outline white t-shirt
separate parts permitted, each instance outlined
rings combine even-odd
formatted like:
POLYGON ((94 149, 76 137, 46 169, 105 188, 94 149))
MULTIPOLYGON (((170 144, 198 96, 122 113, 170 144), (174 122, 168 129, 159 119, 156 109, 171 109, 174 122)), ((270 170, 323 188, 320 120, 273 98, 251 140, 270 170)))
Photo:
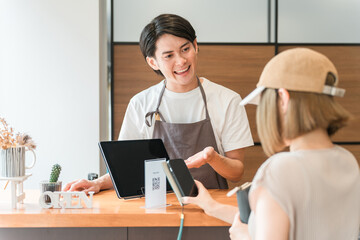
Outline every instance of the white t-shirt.
MULTIPOLYGON (((357 240, 358 238, 360 223, 360 175, 359 166, 354 156, 348 150, 336 145, 330 149, 308 150, 302 150, 291 152, 287 152, 276 154, 269 158, 259 169, 254 178, 252 186, 250 190, 250 195, 257 187, 261 186, 265 188, 277 202, 286 213, 290 221, 290 225, 289 240, 299 239, 316 240, 324 239, 329 240, 357 240)), ((256 221, 256 215, 252 211, 249 221, 249 231, 252 239, 255 239, 256 221)))
MULTIPOLYGON (((245 109, 240 103, 241 99, 240 95, 233 91, 210 81, 204 78, 200 78, 203 80, 202 86, 206 95, 207 105, 218 148, 220 154, 233 150, 246 147, 253 145, 253 142, 245 109)), ((119 136, 119 140, 143 139, 151 139, 153 134, 154 124, 155 119, 153 117, 151 128, 145 124, 145 116, 147 112, 155 111, 160 94, 165 82, 161 82, 135 95, 130 101, 126 111, 119 136)), ((159 108, 159 110, 166 122, 173 123, 191 123, 206 119, 206 114, 202 97, 199 86, 197 88, 185 93, 178 93, 170 91, 166 88, 159 108)))

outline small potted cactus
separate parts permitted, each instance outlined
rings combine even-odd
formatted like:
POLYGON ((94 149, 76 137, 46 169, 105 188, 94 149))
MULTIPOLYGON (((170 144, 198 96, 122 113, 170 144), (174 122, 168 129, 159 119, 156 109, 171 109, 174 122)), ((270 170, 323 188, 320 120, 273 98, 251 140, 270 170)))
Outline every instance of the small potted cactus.
POLYGON ((50 181, 48 182, 53 183, 59 182, 58 181, 58 179, 62 168, 61 167, 59 164, 54 164, 51 171, 50 177, 50 181))
MULTIPOLYGON (((62 168, 61 167, 59 164, 54 164, 52 168, 49 181, 44 181, 40 182, 40 186, 41 190, 42 193, 48 191, 54 192, 57 191, 61 191, 62 187, 62 182, 60 181, 58 181, 60 173, 62 168)), ((47 196, 45 196, 45 202, 48 203, 51 201, 49 197, 47 196)))

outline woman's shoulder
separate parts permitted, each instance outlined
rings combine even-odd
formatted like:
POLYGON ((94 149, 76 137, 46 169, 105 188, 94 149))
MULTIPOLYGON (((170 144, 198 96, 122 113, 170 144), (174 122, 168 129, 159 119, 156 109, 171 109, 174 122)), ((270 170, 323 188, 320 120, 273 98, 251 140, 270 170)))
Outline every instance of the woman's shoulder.
POLYGON ((261 186, 267 189, 275 198, 279 200, 284 192, 292 192, 292 189, 300 183, 304 181, 304 176, 301 172, 301 167, 299 166, 295 156, 290 152, 282 152, 273 155, 266 160, 261 166, 258 170, 252 182, 251 192, 255 192, 257 188, 261 186))
POLYGON ((346 149, 340 146, 336 145, 333 148, 325 149, 301 150, 292 152, 281 152, 273 155, 265 162, 264 167, 264 171, 270 172, 276 175, 284 175, 289 176, 302 174, 302 173, 310 168, 318 166, 319 163, 324 163, 331 164, 334 166, 340 165, 345 166, 357 166, 357 161, 353 154, 346 149), (315 158, 318 161, 314 161, 315 158))
POLYGON ((301 164, 299 163, 298 158, 295 153, 289 152, 281 152, 273 155, 266 160, 260 168, 260 175, 267 174, 272 175, 270 176, 280 177, 284 175, 293 175, 297 173, 301 164))
POLYGON ((350 158, 352 158, 356 159, 352 152, 351 152, 345 148, 339 145, 335 144, 333 150, 350 158))
POLYGON ((303 167, 294 154, 290 152, 282 152, 274 155, 267 159, 259 169, 256 174, 253 180, 252 192, 260 186, 265 187, 278 200, 282 198, 284 193, 288 193, 291 195, 296 195, 296 191, 294 186, 301 186, 307 183, 306 176, 303 167))

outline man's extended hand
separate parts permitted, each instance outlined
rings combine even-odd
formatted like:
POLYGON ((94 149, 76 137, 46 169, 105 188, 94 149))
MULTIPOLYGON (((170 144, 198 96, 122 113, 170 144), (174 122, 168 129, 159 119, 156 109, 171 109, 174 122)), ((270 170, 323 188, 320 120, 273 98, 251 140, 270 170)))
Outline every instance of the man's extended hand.
POLYGON ((206 147, 203 151, 199 152, 185 160, 185 162, 188 168, 198 168, 207 163, 209 163, 214 160, 217 155, 217 153, 214 149, 213 147, 206 147))

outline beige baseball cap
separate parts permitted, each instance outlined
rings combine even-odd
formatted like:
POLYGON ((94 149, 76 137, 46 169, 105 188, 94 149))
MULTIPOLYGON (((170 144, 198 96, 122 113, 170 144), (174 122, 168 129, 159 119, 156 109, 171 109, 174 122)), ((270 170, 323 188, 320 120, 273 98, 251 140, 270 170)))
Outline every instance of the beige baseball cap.
POLYGON ((345 93, 345 89, 337 88, 338 78, 338 74, 336 69, 332 62, 324 55, 313 50, 305 48, 294 48, 280 53, 271 59, 266 65, 261 75, 256 89, 241 101, 240 105, 253 104, 258 104, 259 102, 262 91, 266 88, 271 88, 275 89, 284 88, 288 90, 318 93, 343 97, 345 93), (330 72, 335 78, 335 82, 334 86, 325 85, 326 78, 330 72))

